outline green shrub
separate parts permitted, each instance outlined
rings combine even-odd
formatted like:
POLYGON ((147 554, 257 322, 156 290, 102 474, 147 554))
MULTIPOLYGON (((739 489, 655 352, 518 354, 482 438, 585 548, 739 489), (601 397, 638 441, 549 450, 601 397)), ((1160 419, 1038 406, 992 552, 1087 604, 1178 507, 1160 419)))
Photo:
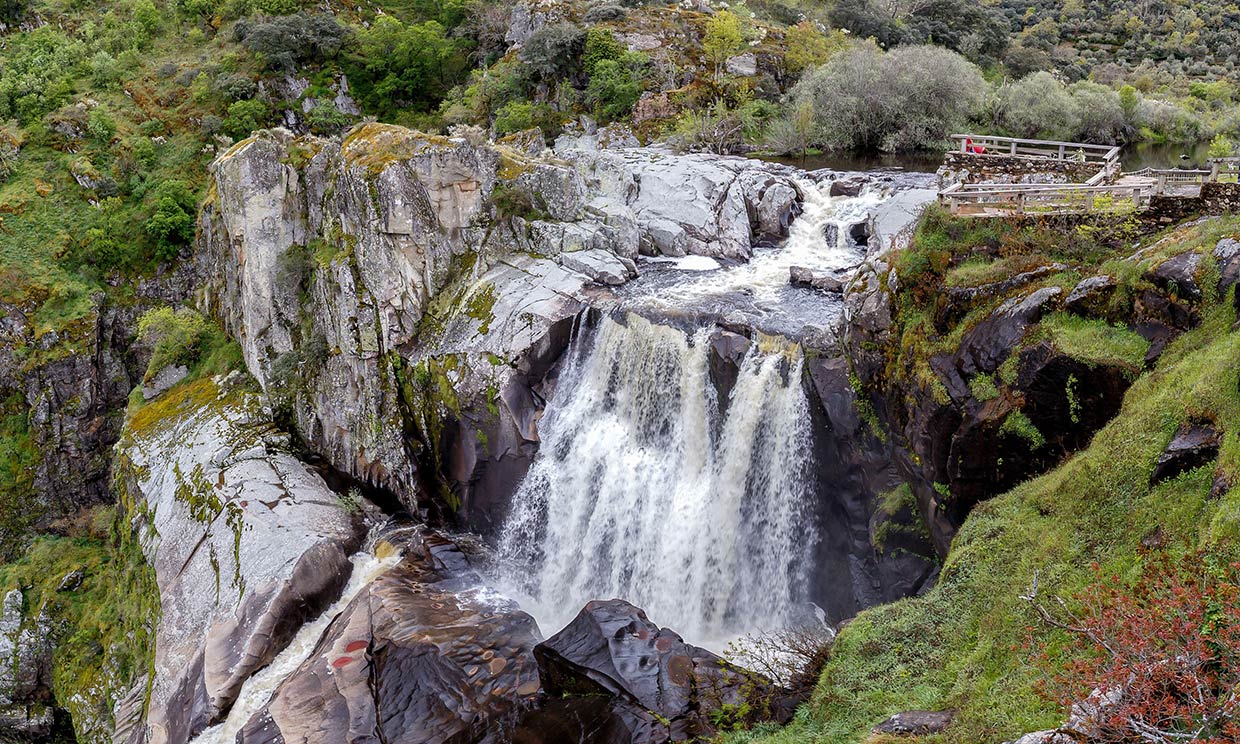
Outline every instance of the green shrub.
POLYGON ((160 371, 170 365, 192 366, 200 360, 203 350, 203 342, 210 330, 207 320, 191 308, 183 307, 176 309, 164 306, 147 311, 138 321, 138 340, 152 348, 152 355, 144 377, 149 380, 160 371))
MULTIPOLYGON (((336 57, 348 37, 348 31, 330 14, 311 14, 302 13, 263 20, 241 20, 234 26, 233 37, 251 51, 260 55, 270 70, 292 70, 302 66, 317 64, 336 57)), ((250 92, 230 91, 232 99, 251 96, 254 84, 250 83, 250 92)))
POLYGON ((612 33, 605 29, 596 27, 588 30, 586 34, 582 56, 582 67, 587 74, 594 75, 596 66, 600 63, 606 61, 619 61, 624 58, 627 50, 617 41, 612 33))
POLYGON ((582 60, 582 53, 586 37, 580 28, 568 22, 547 25, 532 34, 520 51, 519 58, 529 69, 534 76, 541 81, 553 83, 563 78, 573 78, 579 73, 582 60))
POLYGON ((1031 420, 1022 411, 1012 411, 1004 420, 1000 428, 1000 433, 1018 437, 1028 443, 1031 448, 1035 450, 1041 448, 1046 442, 1044 435, 1040 432, 1031 420))
POLYGON ((353 122, 353 117, 339 110, 332 101, 325 100, 320 102, 306 114, 306 122, 312 132, 321 135, 336 134, 353 122))
POLYGON ((224 133, 236 139, 248 137, 253 132, 264 127, 270 114, 268 105, 260 99, 250 99, 235 102, 229 105, 222 129, 224 133))
POLYGON ((996 385, 994 377, 988 374, 977 374, 969 382, 970 392, 975 399, 980 402, 985 402, 999 397, 1000 393, 996 385))
POLYGON ((536 126, 538 112, 536 104, 525 101, 515 101, 504 105, 496 114, 494 126, 496 136, 501 136, 529 129, 536 126))
POLYGON ((195 198, 186 185, 179 181, 169 181, 159 185, 153 194, 154 212, 144 225, 146 232, 154 242, 156 248, 155 257, 160 261, 167 261, 176 257, 182 247, 188 244, 194 236, 195 221, 193 215, 195 204, 195 198))
POLYGON ((437 107, 448 91, 463 80, 470 67, 468 57, 469 41, 449 36, 445 27, 435 20, 407 25, 389 15, 379 16, 370 28, 357 32, 360 58, 353 60, 355 66, 349 80, 354 81, 364 101, 377 110, 392 111, 408 105, 423 112, 437 107))
POLYGON ((644 55, 624 52, 619 59, 601 59, 594 64, 586 92, 586 103, 590 105, 598 119, 604 123, 622 118, 628 114, 639 99, 643 89, 643 70, 646 64, 644 55))
POLYGON ((897 151, 939 147, 951 131, 960 129, 982 106, 987 88, 978 68, 956 53, 933 46, 900 47, 887 53, 871 43, 862 43, 835 55, 824 65, 805 74, 790 94, 791 107, 812 104, 816 123, 813 144, 824 148, 897 151))

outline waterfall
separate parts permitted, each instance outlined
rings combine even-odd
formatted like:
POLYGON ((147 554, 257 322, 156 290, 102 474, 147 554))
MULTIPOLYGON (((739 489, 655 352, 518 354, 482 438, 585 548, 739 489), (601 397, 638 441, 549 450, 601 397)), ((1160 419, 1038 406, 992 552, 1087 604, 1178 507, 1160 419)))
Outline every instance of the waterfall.
POLYGON ((719 406, 709 374, 709 330, 692 335, 630 315, 622 320, 604 319, 592 335, 575 339, 566 368, 540 425, 541 450, 517 492, 499 544, 497 567, 501 583, 533 613, 547 635, 561 628, 591 599, 621 597, 645 609, 653 621, 671 627, 698 643, 723 640, 754 630, 788 625, 804 610, 807 568, 816 537, 810 506, 809 468, 812 458, 808 403, 800 382, 802 362, 797 347, 767 348, 756 342, 744 358, 727 406, 719 406))

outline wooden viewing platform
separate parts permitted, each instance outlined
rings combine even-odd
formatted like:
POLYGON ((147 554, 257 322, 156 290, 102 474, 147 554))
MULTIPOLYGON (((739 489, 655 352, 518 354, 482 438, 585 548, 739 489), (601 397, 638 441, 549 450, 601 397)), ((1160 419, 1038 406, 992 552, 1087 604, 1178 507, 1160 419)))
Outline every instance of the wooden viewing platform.
POLYGON ((1072 161, 1095 162, 1102 164, 1118 162, 1121 148, 1117 146, 1043 140, 1025 139, 988 135, 966 134, 952 134, 951 139, 958 141, 959 152, 969 152, 967 142, 971 139, 973 147, 981 147, 985 154, 1013 157, 1026 157, 1072 161))
MULTIPOLYGON (((1005 163, 1019 163, 1024 174, 1038 174, 1038 161, 1046 161, 1045 175, 1062 177, 1073 170, 1072 164, 1097 165, 1097 171, 1080 183, 1037 183, 959 182, 940 190, 939 199, 955 216, 1013 216, 1128 212, 1148 209, 1154 196, 1163 196, 1191 198, 1200 195, 1202 184, 1214 182, 1235 182, 1240 179, 1240 157, 1209 159, 1210 170, 1146 169, 1130 173, 1123 173, 1119 160, 1120 148, 1115 146, 954 133, 951 138, 959 143, 959 152, 984 165, 992 160, 998 167, 1005 163)), ((1075 174, 1082 179, 1086 175, 1077 169, 1075 174)), ((953 150, 948 156, 959 158, 953 150)))

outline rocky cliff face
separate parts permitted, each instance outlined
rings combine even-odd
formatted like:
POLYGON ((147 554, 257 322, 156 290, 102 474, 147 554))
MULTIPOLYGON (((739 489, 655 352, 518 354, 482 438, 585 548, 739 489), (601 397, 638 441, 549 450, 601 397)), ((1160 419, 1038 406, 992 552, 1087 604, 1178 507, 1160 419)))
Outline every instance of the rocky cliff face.
POLYGON ((213 166, 214 190, 201 216, 200 259, 207 305, 242 344, 247 365, 268 394, 285 401, 294 429, 336 468, 399 497, 408 508, 446 506, 485 531, 536 447, 543 386, 569 339, 572 324, 595 289, 634 277, 638 252, 678 256, 688 253, 746 257, 762 228, 782 230, 799 197, 789 170, 736 159, 683 158, 642 150, 599 150, 597 139, 567 144, 557 152, 425 135, 375 123, 354 129, 341 143, 265 133, 237 145, 213 166))
POLYGON ((137 318, 152 305, 183 300, 189 293, 189 272, 175 272, 138 283, 131 303, 122 306, 109 302, 101 293, 91 298, 89 311, 61 331, 45 331, 37 314, 39 303, 0 305, 0 410, 16 415, 30 412, 22 431, 6 431, 14 447, 28 451, 28 469, 8 499, 22 498, 11 515, 42 528, 85 507, 113 501, 109 488, 111 448, 120 435, 125 404, 145 365, 142 350, 134 345, 137 318))
MULTIPOLYGON (((912 488, 940 553, 945 555, 954 535, 975 505, 1059 464, 1066 455, 1087 447, 1093 435, 1118 413, 1126 391, 1141 372, 1153 366, 1172 340, 1201 323, 1203 298, 1223 296, 1236 280, 1239 252, 1228 239, 1204 252, 1179 247, 1174 231, 1164 241, 1109 262, 1107 271, 1039 257, 1025 260, 1023 270, 999 271, 981 281, 953 280, 946 274, 966 260, 994 260, 984 245, 975 254, 957 253, 939 276, 918 278, 916 286, 902 286, 896 251, 873 255, 846 291, 849 320, 845 339, 851 363, 882 426, 892 432, 897 444, 892 453, 900 472, 912 488), (937 344, 925 336, 947 339, 937 344)), ((914 245, 903 248, 911 255, 925 249, 914 245)))
POLYGON ((145 720, 118 720, 118 739, 130 742, 183 742, 228 711, 246 678, 272 660, 306 619, 314 617, 336 598, 351 569, 348 558, 360 542, 357 519, 315 473, 289 453, 287 438, 274 428, 258 397, 236 372, 229 380, 206 379, 181 386, 133 415, 118 449, 118 485, 149 564, 154 568, 161 609, 154 636, 152 678, 139 682, 139 696, 149 689, 145 720))

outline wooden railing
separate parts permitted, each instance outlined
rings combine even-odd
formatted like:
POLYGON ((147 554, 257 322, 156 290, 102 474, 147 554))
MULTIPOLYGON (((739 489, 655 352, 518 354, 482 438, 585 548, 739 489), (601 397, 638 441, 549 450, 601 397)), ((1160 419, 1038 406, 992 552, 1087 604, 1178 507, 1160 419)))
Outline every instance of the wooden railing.
POLYGON ((1108 145, 1013 138, 988 135, 964 134, 953 134, 950 139, 957 140, 959 152, 969 152, 966 140, 971 140, 973 147, 983 148, 983 154, 1099 163, 1109 165, 1118 163, 1121 147, 1108 145))
POLYGON ((1148 167, 1137 171, 1125 172, 1123 175, 1144 178, 1149 178, 1155 181, 1154 192, 1158 194, 1166 193, 1168 187, 1191 185, 1199 185, 1210 180, 1212 176, 1211 170, 1191 169, 1154 169, 1148 167))
POLYGON ((1108 213, 1141 210, 1148 207, 1154 190, 1151 185, 1111 185, 1093 186, 1077 184, 956 184, 940 192, 940 200, 948 206, 951 214, 964 216, 1043 215, 1079 213, 1108 213))
POLYGON ((1211 167, 1209 180, 1215 182, 1237 182, 1240 178, 1240 157, 1224 157, 1222 158, 1211 158, 1206 161, 1211 167))

